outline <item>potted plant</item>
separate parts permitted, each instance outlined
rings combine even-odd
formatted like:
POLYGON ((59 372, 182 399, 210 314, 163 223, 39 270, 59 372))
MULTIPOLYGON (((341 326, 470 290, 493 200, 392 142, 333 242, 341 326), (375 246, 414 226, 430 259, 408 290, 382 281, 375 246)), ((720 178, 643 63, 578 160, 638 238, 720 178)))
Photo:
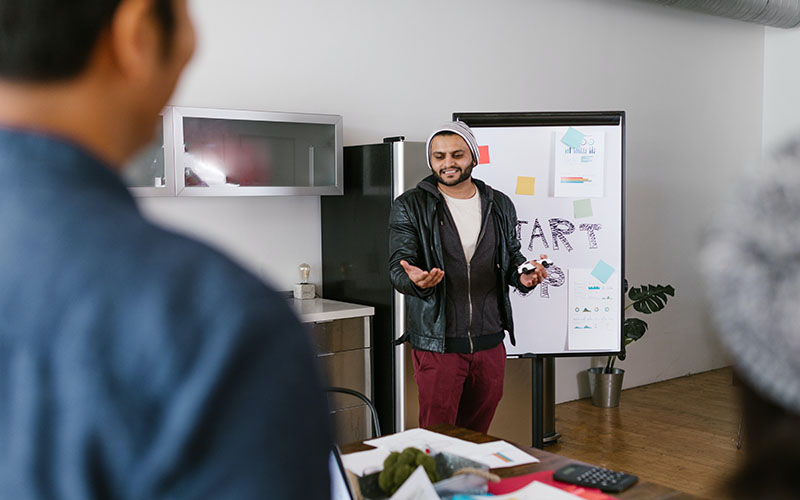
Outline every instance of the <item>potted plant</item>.
MULTIPOLYGON (((626 346, 631 343, 642 338, 648 329, 647 323, 639 318, 625 318, 623 325, 623 343, 620 355, 608 356, 605 367, 596 367, 588 369, 592 404, 601 407, 614 407, 618 406, 624 371, 614 366, 617 359, 624 360, 626 356, 626 346)), ((628 290, 628 282, 624 279, 624 294, 626 291, 630 302, 625 306, 623 313, 631 308, 643 314, 651 314, 662 310, 667 305, 668 297, 674 297, 674 288, 670 285, 642 285, 628 290)))

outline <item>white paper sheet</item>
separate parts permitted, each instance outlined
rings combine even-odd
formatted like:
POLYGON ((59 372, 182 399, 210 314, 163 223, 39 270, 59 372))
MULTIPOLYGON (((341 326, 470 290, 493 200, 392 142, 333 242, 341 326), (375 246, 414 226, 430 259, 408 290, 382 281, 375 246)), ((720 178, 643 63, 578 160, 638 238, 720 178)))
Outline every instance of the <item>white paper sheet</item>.
POLYGON ((496 496, 486 495, 469 495, 468 497, 474 500, 574 500, 581 497, 537 481, 533 481, 528 485, 515 492, 508 494, 496 496))
POLYGON ((589 197, 600 198, 604 196, 605 136, 603 132, 584 135, 580 148, 575 149, 561 142, 559 134, 555 135, 555 160, 554 197, 589 197))
POLYGON ((436 492, 427 474, 422 466, 419 466, 409 477, 389 500, 441 500, 436 492))
POLYGON ((378 448, 369 450, 342 455, 342 462, 345 468, 359 476, 379 471, 383 469, 383 463, 392 451, 385 448, 378 448))
POLYGON ((619 309, 616 286, 613 280, 603 283, 591 274, 591 269, 574 269, 568 269, 568 350, 601 350, 612 343, 613 339, 617 334, 618 316, 619 309))
MULTIPOLYGON (((491 468, 510 467, 530 463, 535 463, 539 460, 509 443, 502 440, 479 444, 422 429, 412 429, 399 433, 366 441, 364 443, 387 450, 387 454, 383 458, 387 457, 389 451, 401 451, 407 447, 412 446, 432 454, 445 452, 467 458, 486 465, 491 468)), ((356 469, 351 469, 355 473, 359 474, 356 469)), ((349 468, 347 460, 344 465, 349 468)))
POLYGON ((408 447, 414 447, 431 454, 439 452, 445 451, 454 446, 465 448, 477 445, 474 443, 423 429, 415 428, 391 435, 364 441, 365 444, 377 447, 385 448, 391 451, 401 451, 408 447))
POLYGON ((447 450, 450 453, 467 458, 483 464, 491 468, 501 468, 539 462, 539 460, 513 445, 507 442, 501 440, 479 444, 474 444, 470 447, 452 447, 447 450))

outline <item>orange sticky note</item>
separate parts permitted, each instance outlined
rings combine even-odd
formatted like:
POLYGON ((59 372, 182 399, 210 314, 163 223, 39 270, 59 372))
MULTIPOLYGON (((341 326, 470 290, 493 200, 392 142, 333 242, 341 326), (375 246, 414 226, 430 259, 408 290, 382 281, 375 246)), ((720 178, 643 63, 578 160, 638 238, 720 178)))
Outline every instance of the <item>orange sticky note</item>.
POLYGON ((516 194, 525 195, 529 195, 533 196, 535 193, 535 177, 518 176, 517 181, 516 194))
POLYGON ((483 145, 485 146, 479 146, 479 152, 478 150, 479 156, 479 164, 486 164, 490 163, 489 150, 489 146, 487 145, 483 145))

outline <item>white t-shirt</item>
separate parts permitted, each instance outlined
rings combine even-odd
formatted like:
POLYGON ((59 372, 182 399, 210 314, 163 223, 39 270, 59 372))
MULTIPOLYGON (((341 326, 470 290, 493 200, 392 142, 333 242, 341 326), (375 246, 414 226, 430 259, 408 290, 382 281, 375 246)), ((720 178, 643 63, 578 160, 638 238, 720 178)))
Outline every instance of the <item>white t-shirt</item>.
POLYGON ((468 264, 475 252, 477 242, 481 227, 481 200, 477 188, 475 193, 471 198, 465 199, 454 198, 442 193, 456 226, 464 251, 468 264))

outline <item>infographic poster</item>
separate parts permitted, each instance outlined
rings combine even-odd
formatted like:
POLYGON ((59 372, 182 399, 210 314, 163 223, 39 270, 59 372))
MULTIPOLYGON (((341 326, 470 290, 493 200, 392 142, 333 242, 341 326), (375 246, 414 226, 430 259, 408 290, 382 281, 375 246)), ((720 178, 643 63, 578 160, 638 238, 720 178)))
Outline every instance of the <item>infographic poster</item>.
POLYGON ((595 350, 604 348, 611 344, 618 333, 618 292, 615 280, 608 279, 604 281, 598 278, 596 270, 579 268, 568 269, 568 304, 569 308, 568 333, 568 350, 595 350))
POLYGON ((605 135, 602 131, 588 134, 581 134, 576 138, 570 137, 569 133, 561 137, 556 134, 554 151, 555 155, 554 193, 555 197, 569 197, 600 198, 604 195, 605 135))

